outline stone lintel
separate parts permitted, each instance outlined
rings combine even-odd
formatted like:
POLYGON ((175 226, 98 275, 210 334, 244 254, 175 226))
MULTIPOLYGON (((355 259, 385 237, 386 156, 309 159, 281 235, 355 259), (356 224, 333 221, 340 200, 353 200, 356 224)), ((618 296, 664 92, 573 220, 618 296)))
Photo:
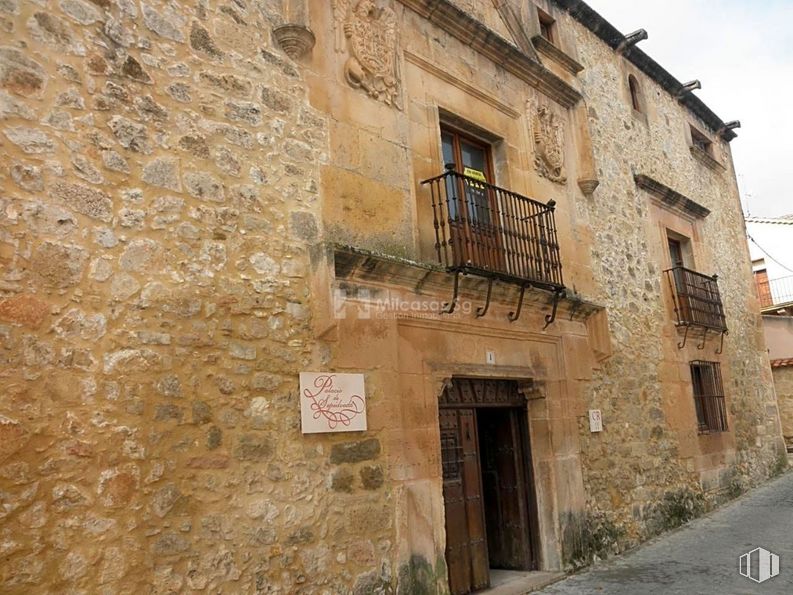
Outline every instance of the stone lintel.
POLYGON ((584 66, 566 54, 566 53, 550 42, 541 35, 535 35, 531 40, 535 48, 539 53, 556 62, 568 71, 575 75, 584 70, 584 66))
POLYGON ((543 65, 447 0, 399 0, 402 4, 411 9, 460 41, 468 45, 528 84, 567 108, 574 106, 581 98, 581 93, 547 69, 543 65))
POLYGON ((718 170, 726 170, 725 166, 712 155, 696 146, 691 145, 690 150, 691 154, 703 164, 711 169, 718 170))
POLYGON ((689 198, 645 174, 638 174, 633 177, 638 187, 646 191, 661 202, 665 206, 678 211, 689 217, 704 218, 710 214, 710 210, 689 198))

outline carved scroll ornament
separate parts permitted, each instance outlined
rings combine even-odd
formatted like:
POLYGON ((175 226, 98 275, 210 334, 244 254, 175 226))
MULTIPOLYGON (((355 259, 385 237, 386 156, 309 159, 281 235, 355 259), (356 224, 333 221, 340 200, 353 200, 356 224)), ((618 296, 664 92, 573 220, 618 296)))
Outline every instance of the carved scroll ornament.
POLYGON ((540 105, 530 102, 529 107, 535 154, 535 166, 539 174, 554 182, 562 184, 566 183, 564 144, 564 122, 546 106, 540 105))
POLYGON ((389 6, 379 7, 375 0, 333 0, 333 12, 335 28, 335 50, 340 53, 347 51, 349 56, 344 67, 345 78, 352 87, 362 89, 371 97, 402 110, 400 99, 399 76, 397 62, 398 32, 396 16, 393 10, 389 6))

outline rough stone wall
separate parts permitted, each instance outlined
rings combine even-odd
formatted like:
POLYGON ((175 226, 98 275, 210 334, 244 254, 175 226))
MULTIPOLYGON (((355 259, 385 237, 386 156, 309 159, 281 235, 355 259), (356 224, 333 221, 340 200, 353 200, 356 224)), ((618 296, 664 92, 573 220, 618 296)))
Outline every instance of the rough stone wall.
POLYGON ((0 152, 0 591, 7 592, 131 593, 199 590, 244 593, 340 592, 389 542, 375 539, 388 533, 363 515, 365 533, 376 541, 351 540, 342 507, 333 507, 339 491, 383 495, 379 443, 322 445, 299 439, 296 372, 309 366, 314 348, 309 330, 308 247, 319 238, 318 169, 327 152, 326 121, 308 105, 300 70, 271 40, 271 28, 283 20, 272 1, 135 2, 130 0, 0 1, 0 152))
MULTIPOLYGON (((621 57, 564 12, 559 26, 574 31, 580 61, 586 68, 580 75, 600 184, 592 199, 581 199, 577 205, 579 220, 593 229, 593 277, 600 282, 592 299, 607 306, 614 355, 599 367, 588 393, 589 407, 602 409, 606 432, 593 436, 582 426, 585 483, 591 516, 587 521, 590 530, 618 550, 677 523, 726 492, 757 483, 768 476, 779 460, 778 420, 757 305, 752 289, 743 223, 728 144, 715 140, 715 156, 726 164, 726 169, 709 169, 692 156, 684 133, 689 122, 702 126, 667 93, 639 72, 647 110, 643 118, 633 113, 625 87, 628 72, 621 57), (686 380, 688 356, 674 348, 679 339, 665 306, 663 292, 668 291, 663 273, 666 246, 652 220, 649 196, 637 188, 632 175, 646 173, 712 210, 699 226, 697 268, 708 274, 717 273, 730 331, 723 356, 713 355, 718 343, 711 339, 700 359, 721 360, 735 448, 709 454, 704 447, 700 457, 686 456, 679 438, 685 433, 669 414, 672 382, 686 380), (698 473, 710 467, 720 470, 716 493, 707 493, 698 473)), ((690 442, 697 442, 696 429, 689 419, 690 442)))
POLYGON ((775 388, 779 405, 782 427, 782 431, 787 445, 793 445, 793 366, 786 366, 782 367, 777 367, 772 369, 775 388))

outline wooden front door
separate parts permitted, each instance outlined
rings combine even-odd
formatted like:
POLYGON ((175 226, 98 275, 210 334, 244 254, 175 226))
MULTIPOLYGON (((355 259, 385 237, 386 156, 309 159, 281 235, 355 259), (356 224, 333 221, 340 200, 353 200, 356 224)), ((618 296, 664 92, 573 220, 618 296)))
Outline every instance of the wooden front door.
POLYGON ((446 559, 449 572, 449 585, 452 595, 462 595, 489 586, 489 568, 483 510, 481 477, 476 435, 477 429, 474 409, 440 409, 440 420, 443 478, 443 490, 446 514, 446 559))
POLYGON ((520 417, 524 410, 513 408, 483 408, 477 410, 479 442, 483 484, 490 567, 515 570, 535 569, 529 524, 530 481, 526 469, 524 447, 520 417))
POLYGON ((537 524, 526 423, 526 409, 514 382, 471 379, 454 379, 441 396, 439 413, 446 531, 446 557, 451 595, 463 595, 489 586, 489 568, 524 570, 536 569, 535 546, 537 524))
POLYGON ((488 270, 500 271, 504 269, 504 257, 500 232, 500 217, 497 195, 489 185, 494 183, 492 164, 491 147, 487 144, 453 130, 444 128, 442 132, 442 151, 445 164, 454 163, 457 172, 466 175, 466 179, 446 178, 450 235, 455 265, 473 267, 488 270))

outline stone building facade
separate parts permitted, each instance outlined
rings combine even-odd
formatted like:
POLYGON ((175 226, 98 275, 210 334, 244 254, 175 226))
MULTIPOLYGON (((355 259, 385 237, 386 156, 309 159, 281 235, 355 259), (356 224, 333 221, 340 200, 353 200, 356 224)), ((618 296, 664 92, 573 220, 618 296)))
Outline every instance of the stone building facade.
POLYGON ((488 568, 566 569, 636 544, 763 480, 780 468, 784 450, 729 148, 734 132, 682 85, 581 1, 485 2, 466 0, 171 0, 0 0, 0 149, 0 500, 0 583, 4 592, 463 593, 488 583, 488 568), (301 433, 300 372, 364 374, 368 429, 359 433, 301 433), (678 259, 693 273, 692 295, 681 297, 678 259), (693 397, 719 369, 722 390, 693 397), (503 520, 514 540, 502 544, 491 529, 503 520), (590 412, 600 412, 603 431, 590 432, 590 412))

